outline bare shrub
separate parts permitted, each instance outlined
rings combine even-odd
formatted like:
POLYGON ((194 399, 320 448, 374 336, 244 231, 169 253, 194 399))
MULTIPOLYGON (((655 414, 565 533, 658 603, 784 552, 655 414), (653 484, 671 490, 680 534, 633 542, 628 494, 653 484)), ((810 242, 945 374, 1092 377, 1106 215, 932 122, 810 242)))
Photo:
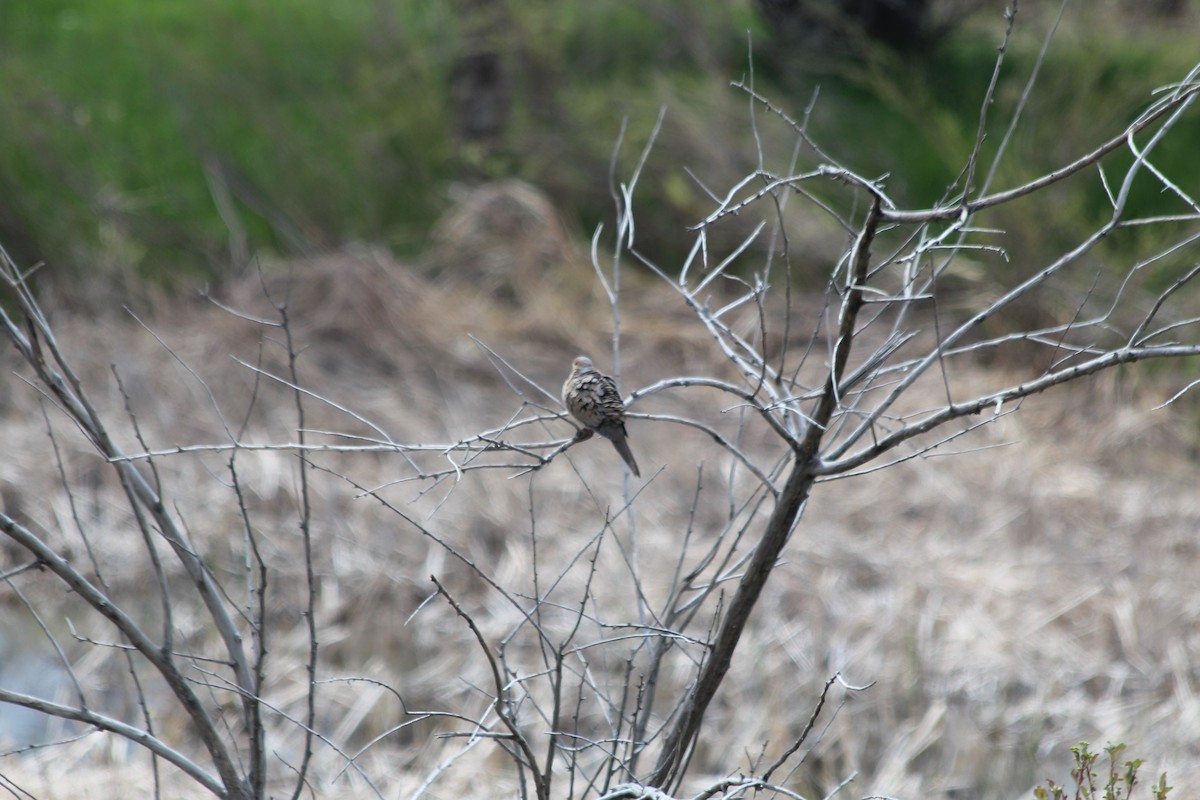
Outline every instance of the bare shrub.
MULTIPOLYGON (((796 141, 777 170, 764 150, 752 175, 717 192, 685 262, 667 269, 636 238, 634 201, 648 149, 614 190, 617 224, 608 246, 598 230, 591 263, 612 319, 612 372, 642 376, 627 398, 632 444, 646 476, 634 484, 611 451, 571 435, 556 389, 574 352, 562 351, 561 369, 512 347, 476 340, 509 392, 503 408, 473 361, 437 343, 484 320, 488 311, 426 285, 361 258, 351 270, 314 269, 311 283, 264 280, 259 301, 240 296, 224 318, 244 354, 216 379, 193 371, 189 341, 163 341, 153 368, 117 366, 109 383, 82 377, 18 266, 4 255, 2 273, 13 303, 0 318, 43 413, 41 463, 60 489, 35 501, 8 491, 0 528, 9 540, 4 599, 42 636, 61 679, 50 697, 4 685, 0 700, 59 722, 35 745, 71 747, 99 732, 152 753, 152 791, 191 782, 222 798, 325 792, 418 796, 439 785, 460 796, 729 797, 754 790, 790 797, 837 793, 871 760, 874 788, 903 783, 921 757, 951 759, 981 697, 995 695, 1030 718, 1063 704, 1119 698, 1125 676, 1110 674, 1098 686, 1040 669, 1037 642, 988 632, 987 598, 972 593, 994 571, 1028 582, 1030 620, 1009 625, 1035 636, 1096 597, 1093 588, 1043 607, 1028 563, 1017 557, 966 558, 910 530, 902 545, 920 556, 904 563, 891 540, 920 499, 945 505, 924 519, 958 532, 996 523, 1012 505, 985 503, 929 465, 934 454, 1001 443, 1016 410, 1036 395, 1137 362, 1200 355, 1194 295, 1197 202, 1181 178, 1160 172, 1152 157, 1200 94, 1195 70, 1165 89, 1124 131, 1056 171, 1019 186, 994 190, 990 176, 1005 147, 984 151, 987 92, 978 136, 958 184, 927 209, 897 208, 882 180, 860 177, 746 83, 756 125, 782 125, 796 141), (1016 282, 940 310, 941 282, 1004 257, 1004 232, 989 227, 988 213, 1090 174, 1112 206, 1108 220, 1016 282), (864 691, 845 676, 876 626, 910 643, 912 693, 864 691), (801 298, 790 286, 800 263, 792 226, 840 229, 846 244, 819 299, 801 298), (1043 291, 1074 298, 1059 320, 1024 328, 1006 311, 1043 291), (1126 206, 1134 180, 1156 180, 1179 212, 1145 218, 1126 206), (709 231, 732 216, 762 218, 751 236, 730 252, 710 248, 709 231), (628 336, 665 318, 693 332, 666 352, 628 336), (897 723, 856 733, 843 710, 869 702, 897 723), (184 380, 195 413, 164 412, 154 393, 184 380), (1129 230, 1156 232, 1134 256, 1104 244, 1129 230), (370 360, 398 398, 383 398, 355 368, 370 360), (956 648, 974 670, 940 670, 935 648, 956 648), (981 354, 1037 353, 999 361, 1028 367, 979 371, 981 354), (924 569, 937 577, 897 586, 889 572, 924 569), (631 260, 662 284, 634 278, 642 300, 629 300, 631 260), (939 591, 976 601, 936 614, 939 591), (305 358, 318 361, 328 386, 305 378, 305 358), (153 439, 142 426, 146 405, 157 417, 153 439), (747 252, 767 252, 760 264, 741 263, 747 252), (1153 271, 1161 290, 1139 285, 1153 271)), ((1075 647, 1070 658, 1138 634, 1119 588, 1104 616, 1114 627, 1075 647)), ((1106 478, 1075 474, 1093 514, 1106 478)), ((1186 676, 1186 642, 1172 649, 1168 677, 1186 676)), ((1036 496, 1040 486, 1010 474, 1012 497, 1036 496)), ((595 348, 585 329, 563 337, 595 348)), ((1112 424, 1110 436, 1141 436, 1112 424)))

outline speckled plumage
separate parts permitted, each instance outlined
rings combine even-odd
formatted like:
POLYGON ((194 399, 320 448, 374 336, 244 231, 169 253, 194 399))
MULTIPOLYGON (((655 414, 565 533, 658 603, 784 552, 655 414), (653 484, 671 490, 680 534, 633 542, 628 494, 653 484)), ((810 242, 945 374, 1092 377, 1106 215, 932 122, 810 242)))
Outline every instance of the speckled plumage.
POLYGON ((612 441, 615 448, 635 476, 640 477, 640 473, 633 455, 628 445, 624 419, 625 409, 620 393, 614 380, 596 370, 590 359, 583 355, 574 359, 571 372, 564 384, 561 399, 571 415, 585 427, 612 441))

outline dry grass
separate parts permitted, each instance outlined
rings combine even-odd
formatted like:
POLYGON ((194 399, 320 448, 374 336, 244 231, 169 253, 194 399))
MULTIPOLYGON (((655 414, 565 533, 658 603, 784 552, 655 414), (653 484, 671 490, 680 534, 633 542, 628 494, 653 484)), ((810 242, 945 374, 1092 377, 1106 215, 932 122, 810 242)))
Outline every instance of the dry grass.
MULTIPOLYGON (((1149 411, 1163 396, 1153 384, 1128 394, 1115 375, 1036 399, 967 440, 974 452, 909 462, 881 472, 820 485, 762 602, 723 691, 710 711, 696 777, 744 769, 765 744, 769 760, 797 735, 831 673, 873 688, 835 698, 820 741, 789 781, 799 791, 818 797, 856 770, 851 795, 1017 797, 1050 774, 1065 780, 1069 746, 1081 739, 1124 742, 1155 771, 1166 769, 1181 798, 1200 791, 1200 673, 1196 461, 1171 411, 1149 411)), ((443 287, 375 252, 269 268, 265 282, 274 298, 284 299, 304 347, 300 371, 307 386, 368 418, 400 441, 450 441, 502 423, 520 403, 468 335, 480 337, 553 393, 579 350, 606 362, 608 311, 597 295, 524 276, 503 281, 504 253, 489 253, 486 280, 443 287), (488 298, 498 280, 506 286, 503 305, 488 298)), ((335 475, 379 487, 403 471, 399 455, 319 456, 313 476, 323 678, 368 677, 402 692, 410 708, 484 709, 485 664, 461 624, 440 602, 425 604, 437 574, 495 641, 513 628, 516 613, 431 540, 335 475)), ((170 302, 145 323, 163 342, 130 321, 57 320, 62 342, 118 429, 122 403, 108 368, 114 361, 152 447, 223 441, 223 427, 249 419, 247 440, 285 442, 296 438, 290 396, 229 356, 283 370, 278 338, 205 303, 170 302)), ((577 598, 587 564, 566 569, 622 501, 616 454, 588 442, 530 478, 481 473, 419 498, 412 483, 380 492, 515 592, 532 592, 532 504, 541 581, 566 571, 559 598, 577 598)), ((635 535, 624 518, 599 548, 596 608, 608 620, 636 619, 634 572, 655 607, 683 546, 694 560, 724 519, 726 459, 698 434, 634 420, 631 441, 650 483, 634 504, 635 535), (685 544, 683 531, 695 503, 698 532, 685 544), (705 492, 693 496, 702 461, 705 492)), ((33 389, 9 380, 0 399, 5 449, 0 481, 7 512, 22 514, 53 537, 77 541, 71 518, 79 513, 114 593, 129 600, 144 590, 144 557, 107 474, 71 432, 55 422, 79 507, 66 505, 33 389)), ((278 451, 239 454, 238 472, 252 488, 247 501, 273 575, 273 613, 282 625, 268 661, 269 702, 296 711, 304 689, 295 459, 278 451)), ((150 793, 147 758, 98 735, 0 763, 4 776, 45 800, 150 793)), ((627 392, 660 376, 716 368, 706 340, 668 292, 637 283, 626 293, 622 384, 627 392)), ((243 544, 223 453, 159 459, 169 494, 209 561, 236 587, 243 544)), ((386 797, 406 797, 464 741, 432 737, 445 727, 421 722, 369 748, 359 764, 386 797)), ((352 751, 403 719, 397 700, 375 684, 332 680, 322 686, 319 729, 352 751)), ((433 797, 512 796, 509 764, 484 743, 434 787, 433 797)), ((316 797, 371 797, 338 755, 321 748, 312 785, 316 797)), ((128 679, 110 652, 75 643, 80 675, 97 691, 117 691, 128 679)), ((61 635, 73 605, 46 577, 33 575, 19 584, 61 635)), ((669 402, 697 417, 732 425, 725 401, 701 391, 634 410, 663 411, 669 402)), ((334 408, 311 401, 309 428, 370 433, 334 408)), ((261 287, 252 282, 231 290, 228 303, 265 316, 261 287)), ((5 626, 3 648, 40 651, 45 643, 31 629, 5 626)), ((268 748, 292 761, 301 739, 295 727, 278 725, 268 748)), ((179 619, 197 649, 207 644, 200 619, 179 619)), ((166 768, 167 797, 195 794, 166 768)), ((662 691, 675 692, 689 676, 680 661, 662 691)), ((44 692, 63 691, 62 679, 50 668, 44 692)), ((102 625, 76 620, 90 636, 107 639, 102 625)), ((988 381, 982 368, 958 379, 988 381)), ((564 422, 541 435, 569 434, 564 422)), ((161 728, 180 724, 164 713, 161 728)))

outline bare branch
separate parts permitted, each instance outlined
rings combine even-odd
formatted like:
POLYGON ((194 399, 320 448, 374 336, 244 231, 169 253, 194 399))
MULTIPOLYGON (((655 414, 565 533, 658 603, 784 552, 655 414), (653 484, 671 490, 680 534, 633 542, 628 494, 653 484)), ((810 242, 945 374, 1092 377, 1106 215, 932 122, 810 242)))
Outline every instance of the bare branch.
POLYGON ((81 707, 72 707, 29 695, 0 688, 0 702, 9 703, 60 718, 80 722, 102 730, 110 731, 144 747, 180 769, 213 794, 220 798, 232 796, 222 781, 147 731, 81 707))
POLYGON ((518 760, 518 764, 527 768, 532 775, 539 800, 549 800, 549 788, 542 773, 538 768, 538 763, 528 742, 522 734, 507 708, 506 697, 508 692, 495 657, 485 638, 472 619, 453 598, 436 577, 431 575, 430 579, 455 611, 467 624, 486 657, 492 672, 496 693, 493 707, 497 714, 508 729, 521 752, 523 760, 518 760))

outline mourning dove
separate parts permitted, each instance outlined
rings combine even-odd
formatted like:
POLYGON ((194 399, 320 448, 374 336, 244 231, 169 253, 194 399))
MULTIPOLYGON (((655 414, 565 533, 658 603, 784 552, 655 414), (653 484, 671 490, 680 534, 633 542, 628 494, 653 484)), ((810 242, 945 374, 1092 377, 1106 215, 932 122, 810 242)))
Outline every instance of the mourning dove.
POLYGON ((596 369, 590 359, 583 355, 574 359, 571 372, 564 384, 562 392, 563 403, 571 414, 577 420, 589 431, 593 431, 612 441, 615 448, 635 476, 640 477, 638 466, 628 445, 624 419, 625 408, 620 393, 614 380, 596 369))

